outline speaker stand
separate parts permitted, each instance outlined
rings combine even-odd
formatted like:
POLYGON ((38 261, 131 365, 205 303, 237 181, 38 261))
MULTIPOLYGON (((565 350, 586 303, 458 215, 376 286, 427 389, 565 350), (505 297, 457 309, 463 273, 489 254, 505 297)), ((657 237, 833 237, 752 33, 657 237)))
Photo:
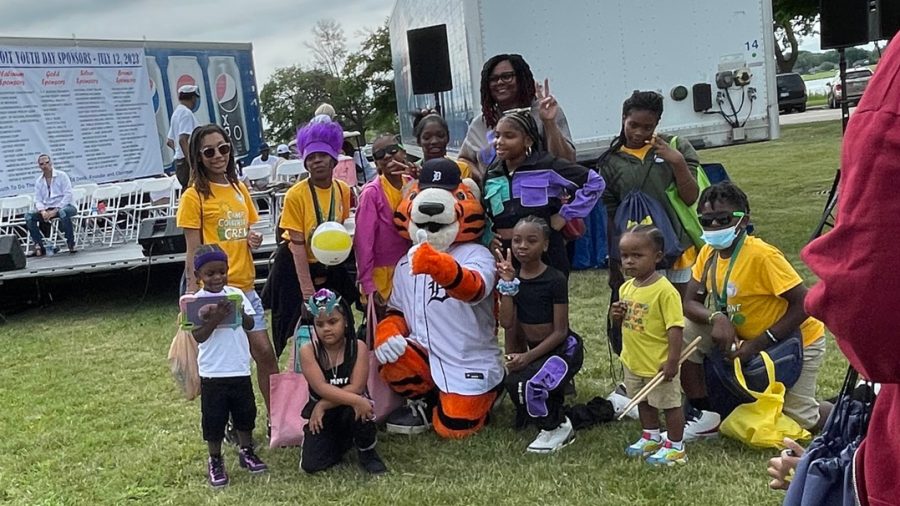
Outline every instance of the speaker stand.
POLYGON ((440 101, 440 93, 438 92, 434 92, 434 96, 435 104, 434 108, 437 114, 443 117, 442 111, 442 107, 440 101))
MULTIPOLYGON (((810 238, 810 242, 823 234, 826 227, 833 228, 835 223, 836 215, 836 210, 838 195, 841 170, 839 167, 836 173, 830 189, 827 200, 820 219, 810 238)), ((847 95, 846 75, 847 65, 846 56, 844 48, 839 48, 839 70, 842 93, 841 98, 842 128, 842 138, 846 131, 850 116, 847 95)))

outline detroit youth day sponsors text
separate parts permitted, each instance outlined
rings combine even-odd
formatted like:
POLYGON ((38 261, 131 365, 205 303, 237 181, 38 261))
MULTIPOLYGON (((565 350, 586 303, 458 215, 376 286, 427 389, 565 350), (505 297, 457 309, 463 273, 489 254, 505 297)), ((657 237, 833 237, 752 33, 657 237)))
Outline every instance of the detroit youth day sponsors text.
POLYGON ((74 182, 102 182, 157 174, 161 172, 162 162, 151 101, 149 79, 144 63, 142 49, 78 48, 29 48, 0 46, 0 168, 0 196, 31 192, 37 168, 36 159, 39 153, 51 153, 55 167, 69 173, 74 182))

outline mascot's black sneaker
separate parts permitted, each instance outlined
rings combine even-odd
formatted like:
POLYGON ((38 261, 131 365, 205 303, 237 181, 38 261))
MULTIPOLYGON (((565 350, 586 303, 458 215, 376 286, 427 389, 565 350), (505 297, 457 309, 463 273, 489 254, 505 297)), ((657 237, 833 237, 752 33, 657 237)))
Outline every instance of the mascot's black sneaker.
POLYGON ((368 473, 374 475, 378 475, 387 473, 388 469, 376 451, 373 448, 368 450, 358 450, 358 461, 361 468, 368 473))
POLYGON ((386 432, 396 434, 419 434, 428 431, 431 427, 429 416, 430 410, 424 400, 408 400, 406 405, 397 409, 388 416, 386 422, 386 432))

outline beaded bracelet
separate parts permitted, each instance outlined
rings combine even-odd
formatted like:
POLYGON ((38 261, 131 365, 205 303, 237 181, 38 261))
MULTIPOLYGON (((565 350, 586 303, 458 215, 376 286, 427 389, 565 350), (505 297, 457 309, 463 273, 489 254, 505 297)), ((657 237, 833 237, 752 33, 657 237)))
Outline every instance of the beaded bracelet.
POLYGON ((517 295, 519 291, 520 280, 517 278, 512 279, 514 280, 508 281, 501 279, 498 281, 497 288, 498 292, 502 295, 513 296, 517 295))

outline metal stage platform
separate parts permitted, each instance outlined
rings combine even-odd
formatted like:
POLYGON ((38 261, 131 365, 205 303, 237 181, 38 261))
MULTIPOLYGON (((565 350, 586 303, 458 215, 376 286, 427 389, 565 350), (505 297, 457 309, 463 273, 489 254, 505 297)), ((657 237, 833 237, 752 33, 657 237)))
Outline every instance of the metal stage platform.
MULTIPOLYGON (((132 269, 144 266, 178 263, 184 263, 185 253, 165 255, 144 256, 141 246, 134 241, 109 247, 101 246, 89 246, 79 250, 74 254, 70 254, 64 249, 52 256, 36 257, 27 257, 25 269, 0 272, 0 286, 9 281, 27 279, 37 279, 77 275, 85 275, 127 269, 132 269)), ((264 234, 263 244, 254 253, 255 263, 259 266, 266 263, 269 256, 276 246, 274 229, 258 230, 264 234)))

